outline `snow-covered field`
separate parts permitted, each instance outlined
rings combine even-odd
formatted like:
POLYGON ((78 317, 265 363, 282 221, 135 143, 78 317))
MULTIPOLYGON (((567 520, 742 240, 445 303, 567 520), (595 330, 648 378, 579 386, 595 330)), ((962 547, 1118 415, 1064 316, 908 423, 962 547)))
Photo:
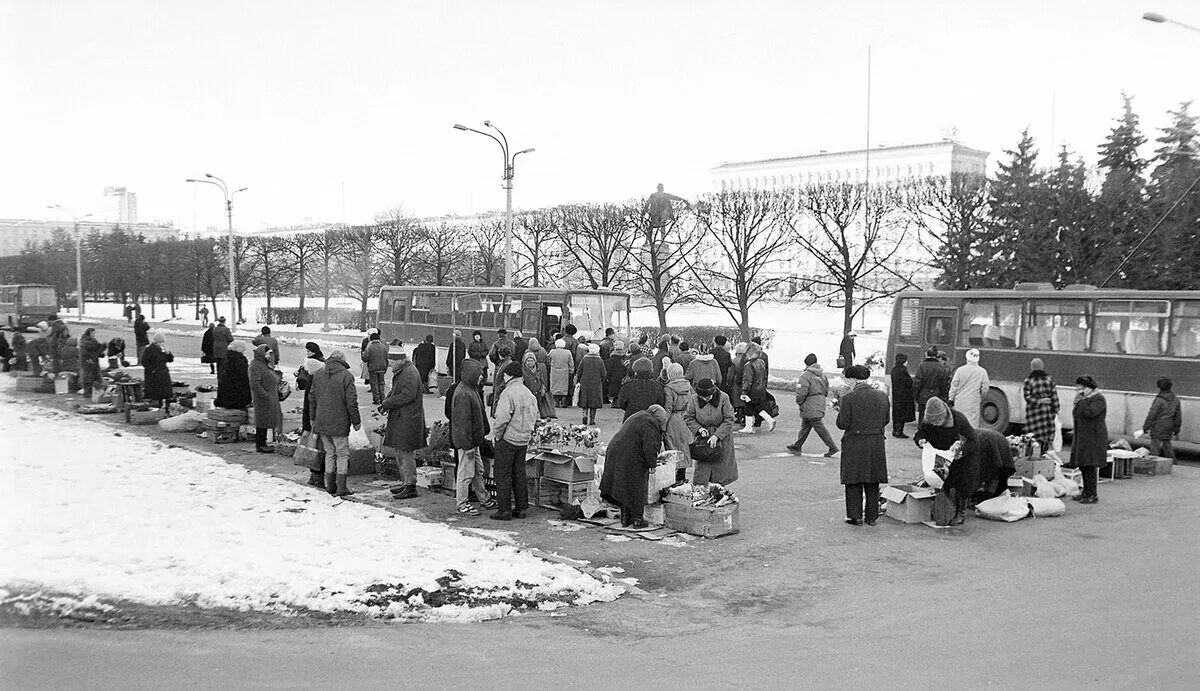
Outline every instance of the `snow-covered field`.
MULTIPOLYGON (((120 432, 119 428, 53 411, 22 407, 18 401, 0 392, 0 442, 6 450, 0 465, 5 479, 0 486, 0 600, 28 600, 30 593, 64 594, 85 603, 126 600, 149 605, 189 605, 286 613, 304 609, 321 612, 352 612, 384 618, 467 621, 498 618, 524 607, 547 609, 616 599, 624 589, 560 564, 550 563, 520 550, 354 502, 334 500, 325 493, 227 463, 221 459, 120 432)), ((11 390, 13 380, 4 376, 3 387, 11 390)))

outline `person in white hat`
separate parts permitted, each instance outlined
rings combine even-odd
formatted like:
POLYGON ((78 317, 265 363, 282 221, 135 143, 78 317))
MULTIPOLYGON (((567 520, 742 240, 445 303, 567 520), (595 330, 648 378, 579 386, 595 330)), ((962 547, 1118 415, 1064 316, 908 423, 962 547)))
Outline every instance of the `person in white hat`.
POLYGON ((951 381, 948 399, 954 409, 963 413, 972 426, 978 429, 981 425, 981 413, 982 399, 991 386, 987 371, 979 365, 980 352, 973 348, 966 352, 967 363, 961 366, 955 371, 951 381))

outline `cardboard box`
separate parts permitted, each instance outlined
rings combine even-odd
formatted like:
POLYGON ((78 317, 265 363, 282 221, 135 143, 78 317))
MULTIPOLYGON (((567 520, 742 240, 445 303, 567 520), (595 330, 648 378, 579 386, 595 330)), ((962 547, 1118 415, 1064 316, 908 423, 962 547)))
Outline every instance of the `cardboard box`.
POLYGON ((349 456, 347 475, 353 476, 355 475, 376 474, 376 451, 372 448, 367 449, 351 450, 349 456))
POLYGON ((586 482, 594 478, 594 459, 583 454, 573 453, 561 453, 544 451, 536 455, 544 462, 541 476, 566 483, 586 482))
POLYGON ((902 485, 889 485, 881 488, 881 496, 887 500, 886 507, 886 515, 895 520, 906 523, 921 523, 931 519, 933 498, 936 491, 930 488, 920 488, 907 484, 902 485))
POLYGON ((417 469, 417 486, 427 488, 436 488, 442 485, 443 472, 441 468, 422 467, 417 469))
POLYGON ((1171 474, 1173 464, 1171 459, 1163 457, 1153 456, 1147 456, 1134 460, 1133 470, 1137 474, 1144 474, 1154 476, 1171 474))
POLYGON ((661 504, 649 505, 644 508, 643 518, 649 523, 653 525, 664 525, 666 521, 665 516, 665 504, 661 504))
POLYGON ((543 476, 545 460, 541 457, 543 452, 526 454, 525 471, 527 478, 539 478, 543 476))
POLYGON ((532 495, 537 497, 536 505, 547 508, 561 508, 565 506, 581 504, 588 495, 590 480, 568 483, 554 480, 544 476, 538 483, 538 495, 532 495))
POLYGON ((1031 478, 1014 477, 1010 477, 1008 481, 1008 490, 1017 496, 1028 497, 1035 496, 1036 488, 1035 482, 1031 478))
POLYGON ((17 390, 28 392, 36 391, 43 383, 42 377, 35 376, 29 375, 31 376, 21 376, 17 378, 17 390))
POLYGON ((717 507, 709 505, 698 507, 672 503, 658 505, 664 508, 664 524, 670 529, 710 539, 740 532, 739 504, 733 504, 717 507))
POLYGON ((540 494, 540 490, 541 478, 527 478, 527 492, 529 499, 530 506, 537 506, 537 500, 540 494))
POLYGON ((1035 459, 1025 458, 1014 461, 1015 469, 1014 476, 1018 477, 1031 478, 1035 475, 1040 474, 1051 480, 1054 478, 1056 465, 1053 460, 1045 459, 1035 459))

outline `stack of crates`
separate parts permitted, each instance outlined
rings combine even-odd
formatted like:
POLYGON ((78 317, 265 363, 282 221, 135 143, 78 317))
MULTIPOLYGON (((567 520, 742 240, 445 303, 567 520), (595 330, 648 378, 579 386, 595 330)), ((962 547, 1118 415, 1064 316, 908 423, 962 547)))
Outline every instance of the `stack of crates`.
POLYGON ((237 409, 227 409, 215 407, 208 411, 205 423, 205 429, 208 433, 210 439, 214 444, 231 443, 240 441, 239 427, 248 421, 248 415, 245 410, 237 409))

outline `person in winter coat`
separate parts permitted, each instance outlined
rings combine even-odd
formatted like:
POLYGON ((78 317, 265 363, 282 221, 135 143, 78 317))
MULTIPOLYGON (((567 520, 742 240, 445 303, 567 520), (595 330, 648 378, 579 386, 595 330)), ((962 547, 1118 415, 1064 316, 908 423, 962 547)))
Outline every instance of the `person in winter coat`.
POLYGON ((733 439, 734 411, 728 396, 717 387, 711 379, 698 380, 694 393, 689 399, 687 408, 684 414, 684 421, 694 438, 704 439, 710 446, 721 445, 722 456, 718 462, 702 462, 696 458, 692 482, 696 485, 704 485, 713 482, 725 486, 737 480, 738 474, 733 439))
POLYGON ((237 341, 230 344, 222 360, 223 364, 218 370, 218 384, 217 395, 214 401, 216 407, 231 409, 247 409, 252 403, 248 372, 249 364, 245 354, 249 350, 248 345, 245 341, 237 341))
POLYGON ((696 434, 688 428, 685 418, 689 403, 694 394, 692 387, 684 377, 683 368, 677 363, 672 363, 666 367, 667 381, 664 387, 664 408, 670 416, 664 437, 664 444, 667 449, 680 451, 690 458, 689 446, 696 434))
POLYGON ((477 361, 465 357, 461 367, 461 378, 453 389, 450 419, 450 444, 458 453, 455 493, 458 513, 476 516, 481 512, 469 503, 469 493, 473 487, 476 497, 483 503, 481 508, 495 508, 496 504, 490 498, 484 483, 485 467, 481 450, 490 429, 484 409, 481 390, 482 378, 481 368, 477 361))
POLYGON ((615 331, 612 327, 605 328, 604 336, 599 342, 600 354, 601 359, 607 362, 615 347, 615 331))
POLYGON ((362 355, 363 362, 366 366, 373 404, 378 405, 383 402, 385 393, 384 385, 384 377, 389 367, 388 348, 380 339, 379 331, 374 331, 368 338, 368 344, 362 355))
POLYGON ((13 364, 12 368, 18 371, 26 371, 28 368, 28 358, 27 343, 25 337, 19 332, 14 332, 11 343, 13 364))
POLYGON ((499 352, 501 348, 508 348, 510 362, 515 346, 514 341, 509 337, 506 329, 500 328, 497 332, 497 339, 492 345, 488 354, 488 358, 492 363, 498 367, 503 358, 499 352))
POLYGON ((762 349, 758 344, 752 342, 747 347, 742 378, 741 397, 745 408, 746 426, 736 432, 744 434, 753 433, 757 418, 765 422, 768 433, 775 428, 775 420, 767 410, 768 400, 766 363, 762 359, 762 349))
POLYGON ((801 416, 801 426, 796 442, 786 448, 799 455, 810 432, 815 431, 821 440, 828 447, 824 457, 832 457, 840 451, 823 422, 827 405, 829 390, 829 381, 818 362, 815 354, 809 353, 804 360, 806 368, 801 374, 797 383, 795 398, 801 416))
POLYGON ((645 346, 638 344, 631 344, 629 347, 629 353, 627 367, 632 371, 633 364, 638 360, 643 359, 650 360, 650 357, 645 346))
POLYGON ((1099 468, 1106 464, 1109 438, 1106 422, 1107 404, 1094 379, 1087 375, 1076 379, 1077 394, 1073 406, 1073 418, 1074 424, 1069 466, 1081 469, 1083 480, 1083 492, 1076 498, 1080 503, 1093 504, 1098 502, 1097 484, 1099 468))
POLYGON ((759 346, 761 352, 759 356, 763 364, 765 371, 765 375, 769 378, 770 371, 769 356, 762 344, 762 336, 755 336, 751 338, 751 343, 759 346))
POLYGON ((915 444, 923 448, 926 442, 939 450, 948 451, 958 442, 959 450, 950 466, 942 488, 953 501, 955 506, 955 514, 949 525, 962 525, 968 500, 978 491, 981 481, 978 453, 978 432, 962 411, 951 409, 942 399, 934 397, 927 402, 925 414, 914 437, 915 444))
POLYGON ((842 360, 842 368, 848 368, 854 365, 854 359, 856 355, 855 341, 856 337, 856 332, 850 330, 843 338, 839 346, 839 355, 842 360))
POLYGON ((210 374, 216 374, 216 360, 213 356, 213 334, 216 324, 211 322, 203 333, 201 345, 201 364, 210 364, 210 374))
POLYGON ((987 371, 979 365, 980 352, 973 348, 966 352, 967 363, 957 369, 952 377, 949 393, 949 402, 955 409, 961 411, 974 428, 982 425, 981 417, 982 399, 991 387, 987 371))
POLYGON ((617 340, 609 357, 606 361, 606 393, 614 408, 619 395, 622 385, 629 372, 626 362, 626 351, 625 344, 617 340))
POLYGON ((745 353, 748 347, 749 342, 739 342, 735 347, 729 372, 730 382, 730 397, 735 409, 736 422, 740 425, 745 418, 744 403, 742 396, 742 389, 745 364, 745 353))
POLYGON ((582 411, 582 424, 595 425, 595 418, 597 409, 603 406, 604 379, 606 374, 604 363, 601 359, 599 345, 589 343, 587 355, 579 360, 576 377, 579 390, 578 397, 578 404, 582 411))
POLYGON ((525 468, 527 450, 538 418, 537 402, 524 384, 522 368, 518 363, 509 363, 502 371, 505 381, 497 402, 493 434, 495 442, 494 473, 497 489, 497 511, 488 517, 497 520, 509 520, 513 518, 524 518, 528 503, 528 490, 525 468))
POLYGON ((714 337, 710 352, 720 371, 720 377, 712 380, 729 396, 732 402, 737 399, 731 393, 732 379, 730 372, 732 365, 732 357, 727 347, 727 338, 721 334, 714 337))
POLYGON ((690 365, 697 355, 694 351, 691 350, 691 345, 686 341, 681 341, 679 348, 680 351, 678 357, 674 361, 682 367, 686 374, 690 365))
POLYGON ((128 367, 129 363, 125 359, 125 340, 118 336, 109 340, 106 347, 106 354, 108 362, 107 370, 112 370, 121 367, 128 367))
POLYGON ((248 375, 254 409, 254 420, 256 431, 256 452, 261 453, 274 453, 274 446, 267 445, 267 431, 272 430, 277 439, 282 426, 282 414, 278 391, 280 378, 273 365, 273 355, 269 344, 263 343, 255 348, 252 361, 249 366, 248 375))
POLYGON ((931 397, 941 397, 943 388, 949 388, 944 382, 945 378, 945 370, 938 358, 938 349, 934 346, 927 351, 925 359, 921 362, 913 379, 913 388, 915 393, 918 410, 918 422, 923 420, 926 404, 931 397))
POLYGON ((154 403, 158 407, 162 407, 163 401, 172 397, 172 383, 167 363, 173 362, 173 355, 165 346, 165 335, 160 332, 155 332, 152 344, 144 349, 139 360, 144 369, 144 395, 145 399, 154 403))
MULTIPOLYGON (((324 368, 324 356, 318 344, 314 342, 307 342, 306 347, 306 357, 303 364, 296 372, 296 388, 303 392, 302 432, 312 432, 310 407, 312 383, 314 375, 324 368)), ((318 458, 313 460, 309 468, 310 472, 309 485, 317 487, 323 487, 324 459, 318 458)))
POLYGON ((528 339, 525 338, 520 331, 514 331, 512 340, 513 342, 513 353, 512 360, 515 362, 522 362, 524 354, 528 348, 528 339))
POLYGON ((655 467, 662 445, 663 435, 669 420, 668 412, 660 405, 655 404, 626 418, 622 426, 613 437, 607 448, 605 465, 600 484, 601 499, 620 507, 621 526, 644 530, 648 525, 643 516, 648 489, 648 472, 655 467))
POLYGON ((481 364, 482 377, 486 380, 488 375, 488 361, 487 357, 491 347, 484 341, 482 333, 477 330, 472 333, 472 340, 467 346, 467 356, 481 364))
POLYGON ((91 396, 96 385, 102 385, 100 358, 104 351, 104 347, 95 337, 95 328, 90 327, 85 330, 83 335, 79 340, 80 364, 80 383, 84 396, 91 396))
POLYGON ((998 496, 1007 490, 1007 482, 1016 470, 1011 446, 1004 434, 988 429, 976 430, 977 440, 977 451, 981 486, 975 497, 977 503, 998 496))
POLYGON ((415 365, 402 353, 395 363, 395 370, 390 393, 379 407, 379 412, 384 412, 388 415, 384 444, 398 451, 400 485, 392 489, 394 497, 399 500, 417 497, 415 451, 426 446, 426 426, 420 377, 415 365))
POLYGON ((1174 461, 1176 457, 1171 440, 1180 434, 1182 423, 1182 411, 1180 402, 1172 391, 1173 381, 1168 377, 1159 377, 1156 383, 1159 391, 1151 406, 1143 425, 1142 432, 1150 437, 1149 448, 1151 455, 1166 457, 1174 461))
POLYGON ((150 328, 143 315, 138 314, 134 322, 133 328, 135 337, 136 350, 140 366, 143 352, 150 342, 148 335, 150 328))
POLYGON ((538 404, 539 419, 557 418, 553 398, 549 393, 547 386, 548 380, 548 372, 546 377, 542 376, 536 353, 527 349, 522 360, 523 378, 526 386, 534 396, 538 404))
POLYGON ((511 350, 508 345, 502 345, 496 354, 499 359, 496 369, 492 386, 491 399, 490 414, 494 417, 496 413, 497 406, 499 399, 507 380, 503 373, 504 368, 513 362, 511 350))
POLYGON ((696 355, 685 368, 685 377, 693 386, 701 380, 706 378, 712 380, 719 388, 723 381, 720 366, 713 353, 702 353, 696 355))
POLYGON ((269 364, 273 366, 278 366, 281 359, 281 351, 278 339, 271 335, 271 329, 267 325, 261 328, 261 333, 252 340, 251 344, 256 347, 265 344, 270 348, 272 358, 269 364))
POLYGON ((225 317, 219 317, 217 326, 213 330, 213 335, 212 342, 213 352, 212 356, 216 362, 218 378, 219 380, 223 368, 227 361, 227 354, 229 346, 233 343, 234 339, 231 331, 226 325, 226 321, 225 317))
POLYGON ((412 360, 421 382, 423 393, 429 393, 429 376, 436 366, 436 349, 433 334, 427 334, 424 340, 414 348, 412 360))
POLYGON ((549 353, 550 365, 550 392, 555 398, 558 407, 567 407, 566 397, 570 394, 570 382, 574 373, 574 358, 567 348, 567 342, 565 338, 556 340, 554 349, 549 353))
POLYGON ((665 392, 662 384, 652 377, 653 363, 647 358, 642 358, 634 362, 632 366, 633 376, 623 383, 616 402, 615 407, 625 410, 623 420, 628 420, 636 413, 647 410, 654 405, 663 406, 665 402, 665 392))
POLYGON ((7 339, 3 333, 0 333, 0 364, 3 372, 9 372, 11 369, 11 365, 10 361, 13 357, 13 351, 7 339))
POLYGON ((80 354, 77 339, 72 337, 67 339, 63 344, 59 346, 55 360, 57 369, 57 373, 64 373, 69 374, 74 383, 78 381, 80 370, 80 354))
MULTIPOLYGON (((50 333, 47 340, 48 346, 47 354, 52 362, 52 371, 56 373, 62 371, 59 359, 59 351, 71 338, 69 329, 64 321, 60 319, 55 319, 50 326, 50 333)), ((73 371, 77 371, 77 366, 73 371)))
POLYGON ((841 397, 836 425, 844 432, 840 468, 840 479, 845 488, 846 523, 857 526, 865 518, 866 525, 875 526, 879 513, 879 484, 888 482, 885 441, 884 433, 889 419, 889 403, 886 394, 869 385, 870 371, 867 367, 859 365, 848 368, 848 376, 855 381, 852 389, 841 397))
POLYGON ((908 438, 904 431, 905 424, 916 419, 915 403, 913 388, 914 383, 906 364, 908 359, 907 354, 897 353, 895 359, 891 373, 892 429, 892 436, 898 438, 908 438))
POLYGON ((651 359, 653 367, 653 377, 660 377, 664 368, 663 361, 670 357, 670 352, 669 339, 663 339, 659 341, 658 346, 651 359))
POLYGON ((461 379, 461 370, 463 361, 467 356, 467 344, 461 339, 461 331, 456 329, 453 333, 453 346, 448 350, 445 362, 446 371, 452 378, 455 383, 461 379))
POLYGON ((326 359, 325 366, 313 374, 309 404, 312 431, 320 437, 325 454, 325 488, 331 494, 346 496, 352 494, 346 484, 350 451, 349 436, 351 426, 356 430, 361 429, 361 419, 358 407, 354 376, 350 371, 342 350, 333 350, 326 359))
POLYGON ((1055 382, 1045 371, 1043 361, 1039 358, 1032 358, 1030 366, 1031 371, 1023 383, 1023 396, 1025 404, 1026 417, 1024 432, 1033 435, 1037 440, 1043 452, 1051 450, 1057 433, 1056 424, 1060 409, 1060 404, 1055 382))

